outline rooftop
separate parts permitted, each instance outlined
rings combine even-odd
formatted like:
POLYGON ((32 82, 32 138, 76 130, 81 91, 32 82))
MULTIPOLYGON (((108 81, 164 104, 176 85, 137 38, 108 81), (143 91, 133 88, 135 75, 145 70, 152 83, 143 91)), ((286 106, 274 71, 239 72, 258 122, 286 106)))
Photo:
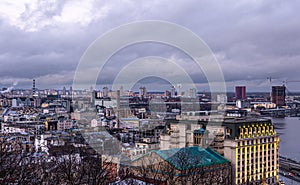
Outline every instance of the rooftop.
POLYGON ((203 148, 196 146, 192 147, 180 148, 176 148, 167 150, 160 150, 152 151, 155 153, 177 169, 179 170, 183 170, 207 166, 218 164, 222 164, 229 163, 229 161, 225 158, 209 148, 203 148))
POLYGON ((226 124, 236 124, 245 123, 243 124, 247 123, 260 122, 268 122, 271 120, 264 118, 260 118, 246 117, 243 117, 239 118, 225 119, 224 122, 226 124))

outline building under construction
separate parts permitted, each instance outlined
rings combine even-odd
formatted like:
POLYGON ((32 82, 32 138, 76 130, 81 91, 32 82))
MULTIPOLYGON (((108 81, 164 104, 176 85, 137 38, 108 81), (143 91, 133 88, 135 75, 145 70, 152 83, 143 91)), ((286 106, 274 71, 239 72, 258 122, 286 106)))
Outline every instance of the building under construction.
POLYGON ((272 86, 272 103, 274 103, 278 106, 284 106, 285 104, 285 98, 286 94, 285 92, 286 88, 283 84, 283 86, 272 86))

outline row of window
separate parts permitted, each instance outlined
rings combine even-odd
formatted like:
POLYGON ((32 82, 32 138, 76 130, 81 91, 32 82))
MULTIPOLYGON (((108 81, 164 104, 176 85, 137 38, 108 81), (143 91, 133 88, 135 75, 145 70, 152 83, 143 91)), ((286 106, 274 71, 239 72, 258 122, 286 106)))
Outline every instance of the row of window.
POLYGON ((272 133, 274 132, 274 128, 273 125, 270 125, 266 126, 258 126, 254 127, 240 128, 240 134, 242 135, 246 135, 259 134, 272 133))
POLYGON ((241 169, 239 165, 238 167, 237 170, 238 174, 239 172, 243 172, 244 173, 247 169, 248 174, 252 174, 252 175, 256 174, 261 173, 264 171, 273 171, 277 169, 277 168, 274 164, 273 162, 271 167, 270 164, 272 163, 268 163, 268 165, 264 165, 260 164, 261 165, 256 164, 255 166, 253 165, 252 164, 250 169, 250 166, 247 166, 245 169, 245 166, 242 166, 241 169))
POLYGON ((237 162, 238 166, 244 166, 247 161, 247 164, 250 165, 258 165, 259 162, 261 166, 263 165, 266 166, 273 166, 276 164, 274 163, 278 161, 274 160, 274 158, 268 158, 268 160, 267 162, 265 157, 264 160, 261 160, 261 159, 258 161, 257 157, 256 159, 246 160, 248 161, 244 160, 245 159, 240 160, 237 162))
POLYGON ((238 156, 238 163, 244 163, 244 161, 250 162, 252 163, 256 162, 254 163, 263 162, 267 162, 267 160, 270 161, 275 161, 275 160, 274 156, 270 156, 266 157, 260 158, 255 157, 257 158, 251 157, 253 158, 247 158, 247 161, 246 158, 239 158, 238 156))
POLYGON ((261 144, 265 144, 269 143, 267 144, 271 143, 270 144, 276 141, 274 137, 266 137, 268 138, 253 139, 244 140, 239 142, 238 141, 238 146, 252 145, 261 144))
POLYGON ((256 155, 254 156, 258 157, 256 156, 260 156, 262 157, 267 155, 268 153, 268 156, 272 154, 273 156, 275 152, 275 150, 273 149, 270 149, 266 150, 255 150, 257 151, 251 150, 252 151, 248 150, 247 151, 245 150, 239 150, 237 151, 237 155, 243 156, 247 155, 248 157, 251 153, 252 158, 255 153, 256 155))
MULTIPOLYGON (((258 176, 260 177, 255 178, 254 177, 252 181, 248 179, 245 180, 244 178, 242 179, 237 179, 236 182, 238 184, 248 184, 250 182, 257 181, 256 185, 257 184, 262 184, 262 182, 263 176, 258 176)), ((272 184, 276 183, 276 177, 272 177, 267 179, 266 178, 266 183, 268 184, 272 184)))
POLYGON ((270 177, 274 177, 278 176, 278 174, 275 170, 270 172, 262 171, 259 172, 257 170, 256 173, 252 173, 254 172, 245 174, 243 173, 239 173, 236 175, 237 179, 238 179, 242 180, 246 178, 250 178, 251 176, 252 181, 259 180, 260 178, 260 181, 263 177, 264 175, 266 178, 270 177))

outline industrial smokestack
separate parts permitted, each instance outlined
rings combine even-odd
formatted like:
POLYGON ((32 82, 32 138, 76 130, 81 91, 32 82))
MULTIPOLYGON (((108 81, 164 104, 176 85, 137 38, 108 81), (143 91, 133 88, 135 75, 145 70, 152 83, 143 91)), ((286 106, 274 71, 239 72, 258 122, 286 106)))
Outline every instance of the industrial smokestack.
POLYGON ((120 90, 117 90, 117 128, 119 128, 120 124, 120 90))
POLYGON ((35 83, 35 79, 33 79, 32 88, 32 95, 34 95, 36 90, 35 83))

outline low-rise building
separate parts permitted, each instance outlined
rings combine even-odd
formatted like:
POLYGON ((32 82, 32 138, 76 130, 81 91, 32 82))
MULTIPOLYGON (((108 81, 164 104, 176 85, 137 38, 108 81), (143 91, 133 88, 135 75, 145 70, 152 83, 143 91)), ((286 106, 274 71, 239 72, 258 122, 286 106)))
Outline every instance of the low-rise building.
POLYGON ((229 161, 209 148, 205 148, 196 147, 177 148, 166 150, 156 150, 136 159, 130 164, 122 164, 121 178, 129 178, 138 179, 148 183, 159 184, 188 184, 231 184, 231 166, 229 161))
POLYGON ((210 147, 218 152, 223 156, 223 150, 224 134, 225 130, 223 126, 222 127, 222 122, 207 122, 203 122, 188 120, 180 120, 178 121, 174 120, 169 123, 170 127, 166 132, 161 134, 160 139, 160 149, 163 150, 174 148, 186 147, 191 146, 210 147))

